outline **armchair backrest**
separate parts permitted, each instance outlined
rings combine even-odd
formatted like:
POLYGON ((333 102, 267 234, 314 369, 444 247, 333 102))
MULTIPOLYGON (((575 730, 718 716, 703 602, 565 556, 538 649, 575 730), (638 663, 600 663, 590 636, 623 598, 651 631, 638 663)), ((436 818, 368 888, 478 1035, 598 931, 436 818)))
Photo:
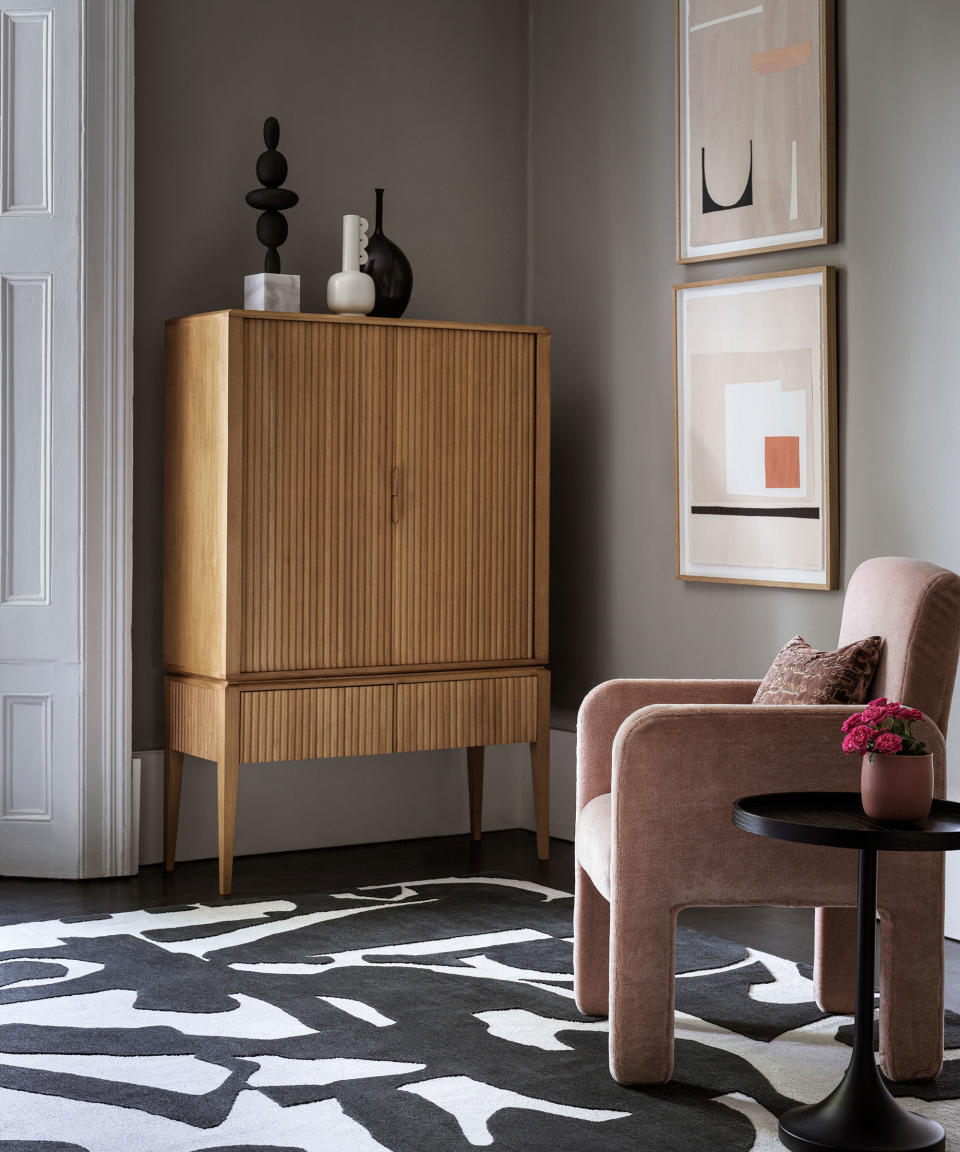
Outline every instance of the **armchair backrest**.
POLYGON ((919 708, 946 734, 960 648, 960 577, 946 569, 925 562, 899 557, 880 557, 863 562, 852 575, 846 591, 839 640, 840 647, 870 635, 883 635, 885 642, 868 698, 885 697, 919 708))

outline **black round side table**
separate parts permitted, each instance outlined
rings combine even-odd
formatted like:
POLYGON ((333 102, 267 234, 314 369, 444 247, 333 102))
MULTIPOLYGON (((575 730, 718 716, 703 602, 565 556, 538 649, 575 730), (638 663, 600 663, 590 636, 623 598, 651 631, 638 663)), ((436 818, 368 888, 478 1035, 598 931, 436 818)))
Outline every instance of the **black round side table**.
POLYGON ((903 1109, 886 1088, 879 1074, 873 1050, 874 981, 878 851, 940 851, 960 849, 960 804, 935 800, 927 820, 901 824, 873 820, 863 812, 859 793, 835 792, 790 792, 758 795, 739 799, 733 806, 733 823, 742 830, 780 840, 859 849, 858 926, 854 1039, 851 1059, 840 1085, 821 1102, 789 1109, 779 1120, 780 1142, 797 1152, 851 1150, 862 1152, 935 1152, 945 1148, 945 1130, 936 1122, 903 1109))

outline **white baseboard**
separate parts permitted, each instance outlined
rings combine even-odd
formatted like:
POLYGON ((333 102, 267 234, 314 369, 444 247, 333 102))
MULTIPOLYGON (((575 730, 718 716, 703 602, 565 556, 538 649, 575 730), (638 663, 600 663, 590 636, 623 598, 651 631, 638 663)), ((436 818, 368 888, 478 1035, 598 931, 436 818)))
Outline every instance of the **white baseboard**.
MULTIPOLYGON (((466 833, 469 828, 466 763, 463 749, 423 753, 241 766, 235 854, 243 855, 466 833)), ((530 788, 529 752, 526 744, 487 748, 484 799, 484 829, 492 830, 525 826, 522 813, 530 788)), ((180 861, 217 856, 215 766, 209 761, 185 757, 177 856, 180 861)), ((140 784, 139 863, 148 864, 162 861, 162 805, 163 755, 161 751, 138 752, 141 763, 140 784)))

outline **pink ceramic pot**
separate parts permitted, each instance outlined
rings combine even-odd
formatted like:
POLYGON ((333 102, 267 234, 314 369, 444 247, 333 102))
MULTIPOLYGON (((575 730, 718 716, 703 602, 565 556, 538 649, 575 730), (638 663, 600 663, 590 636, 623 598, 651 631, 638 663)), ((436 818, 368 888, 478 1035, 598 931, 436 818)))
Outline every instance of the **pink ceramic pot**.
POLYGON ((934 779, 932 754, 918 755, 887 755, 876 753, 863 756, 861 775, 861 793, 863 809, 870 818, 893 821, 914 821, 924 819, 929 813, 933 797, 934 779))

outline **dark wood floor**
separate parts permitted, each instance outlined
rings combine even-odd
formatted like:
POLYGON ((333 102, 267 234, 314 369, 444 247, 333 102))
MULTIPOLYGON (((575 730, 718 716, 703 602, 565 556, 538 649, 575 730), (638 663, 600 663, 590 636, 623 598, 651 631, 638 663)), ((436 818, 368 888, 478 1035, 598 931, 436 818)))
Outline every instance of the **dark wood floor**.
MULTIPOLYGON (((534 833, 521 830, 486 833, 481 844, 473 845, 466 836, 459 836, 243 857, 235 862, 233 898, 247 899, 450 875, 486 873, 514 875, 572 892, 574 863, 572 842, 552 840, 550 861, 536 860, 534 833)), ((162 905, 217 901, 217 861, 205 860, 179 864, 173 873, 165 873, 159 865, 144 866, 135 877, 103 880, 61 881, 0 878, 0 923, 101 914, 162 905)), ((682 911, 681 924, 804 963, 813 962, 813 910, 786 908, 695 908, 682 911)), ((947 941, 947 1006, 960 1013, 960 944, 947 941)))

